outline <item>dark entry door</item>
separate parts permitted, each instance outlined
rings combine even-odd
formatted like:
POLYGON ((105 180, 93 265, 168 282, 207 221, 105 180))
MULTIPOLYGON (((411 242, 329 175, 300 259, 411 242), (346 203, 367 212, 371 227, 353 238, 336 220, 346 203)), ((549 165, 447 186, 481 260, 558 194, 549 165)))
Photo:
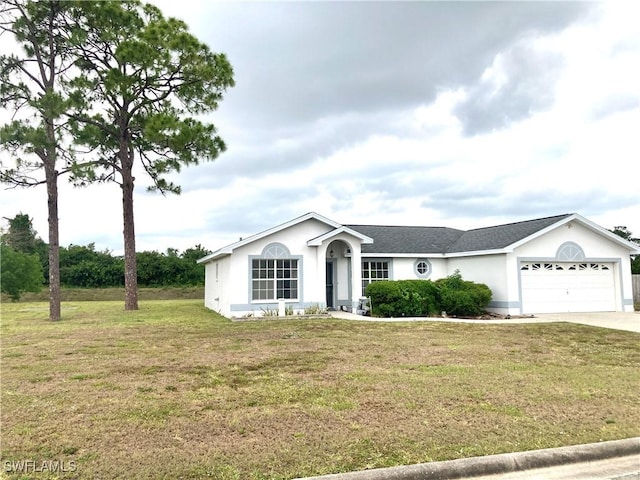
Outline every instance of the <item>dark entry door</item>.
POLYGON ((334 308, 334 265, 333 261, 326 261, 326 302, 327 308, 334 308))

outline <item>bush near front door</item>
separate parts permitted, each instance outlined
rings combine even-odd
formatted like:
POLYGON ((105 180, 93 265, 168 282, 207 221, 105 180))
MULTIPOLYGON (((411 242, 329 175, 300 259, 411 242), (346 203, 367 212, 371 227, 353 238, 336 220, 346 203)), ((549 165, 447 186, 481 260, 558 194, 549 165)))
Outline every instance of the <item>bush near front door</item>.
POLYGON ((448 277, 434 281, 428 280, 420 280, 376 281, 368 284, 365 295, 371 299, 372 315, 381 317, 424 316, 440 315, 442 311, 453 316, 476 316, 484 313, 492 297, 492 293, 489 287, 484 284, 463 280, 460 274, 456 272, 448 277))

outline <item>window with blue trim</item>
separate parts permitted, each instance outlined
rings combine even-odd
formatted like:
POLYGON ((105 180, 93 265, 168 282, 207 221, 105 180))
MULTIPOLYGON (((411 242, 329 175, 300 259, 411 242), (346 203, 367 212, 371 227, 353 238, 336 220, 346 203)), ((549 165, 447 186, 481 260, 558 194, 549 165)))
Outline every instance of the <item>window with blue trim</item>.
POLYGON ((281 245, 274 244, 267 247, 263 252, 262 258, 252 258, 251 263, 252 291, 252 300, 263 300, 294 299, 298 299, 298 259, 294 258, 272 258, 275 257, 290 257, 289 253, 287 249, 281 245))
POLYGON ((414 271, 417 277, 422 278, 427 278, 431 275, 432 269, 431 262, 427 259, 418 259, 414 264, 414 271))
POLYGON ((367 285, 374 281, 389 280, 389 261, 362 261, 362 294, 364 297, 367 285))

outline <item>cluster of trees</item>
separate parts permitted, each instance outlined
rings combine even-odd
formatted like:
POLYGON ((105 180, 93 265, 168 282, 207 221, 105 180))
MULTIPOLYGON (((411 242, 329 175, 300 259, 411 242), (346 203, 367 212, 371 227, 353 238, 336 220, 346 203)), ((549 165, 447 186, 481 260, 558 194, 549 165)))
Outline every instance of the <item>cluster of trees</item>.
MULTIPOLYGON (((10 227, 0 236, 1 257, 1 290, 14 300, 18 300, 23 292, 37 292, 45 285, 49 267, 48 245, 38 237, 32 226, 32 222, 28 215, 19 214, 12 219, 7 219, 10 227)), ((107 250, 98 252, 92 243, 86 246, 74 245, 59 248, 61 286, 89 288, 124 287, 124 259, 107 250)), ((137 263, 138 285, 151 287, 172 286, 192 286, 204 284, 204 266, 195 262, 211 252, 199 245, 181 252, 170 247, 165 253, 154 251, 143 251, 136 254, 137 263)))
MULTIPOLYGON (((76 287, 99 288, 124 286, 124 259, 120 256, 115 256, 109 251, 96 251, 94 243, 85 246, 71 245, 66 248, 60 247, 60 277, 62 286, 76 287)), ((168 286, 192 286, 204 284, 204 267, 195 261, 210 253, 201 246, 197 245, 182 252, 172 248, 167 249, 166 253, 151 251, 137 252, 137 282, 139 286, 155 287, 168 286)))
MULTIPOLYGON (((108 251, 96 251, 93 243, 86 246, 71 245, 67 248, 60 247, 60 277, 62 286, 96 288, 124 286, 124 261, 122 257, 113 255, 108 251)), ((196 263, 197 259, 201 258, 211 252, 204 249, 200 244, 181 253, 177 249, 169 248, 166 253, 154 251, 137 252, 137 281, 139 286, 157 287, 168 286, 195 286, 204 284, 204 266, 196 263)))
POLYGON ((0 165, 0 181, 22 187, 46 185, 48 212, 48 273, 50 293, 50 320, 60 319, 60 260, 58 200, 58 178, 66 173, 74 184, 85 186, 97 182, 115 182, 121 187, 123 217, 125 310, 137 310, 137 261, 133 207, 134 171, 144 173, 150 182, 150 190, 179 193, 181 188, 169 180, 168 176, 186 166, 214 159, 226 148, 214 125, 200 120, 201 116, 215 111, 226 90, 234 85, 232 68, 224 54, 214 52, 190 33, 185 22, 172 18, 165 18, 157 7, 136 0, 69 2, 57 0, 4 0, 0 4, 0 35, 10 35, 20 49, 0 55, 0 103, 10 121, 0 127, 0 144, 11 156, 10 164, 0 165))

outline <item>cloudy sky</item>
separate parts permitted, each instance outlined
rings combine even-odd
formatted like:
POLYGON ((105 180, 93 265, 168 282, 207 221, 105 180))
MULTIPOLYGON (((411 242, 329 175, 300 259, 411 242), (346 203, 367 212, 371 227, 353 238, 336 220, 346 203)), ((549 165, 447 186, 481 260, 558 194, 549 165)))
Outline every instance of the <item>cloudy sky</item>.
MULTIPOLYGON (((184 189, 180 197, 146 193, 147 180, 139 174, 135 204, 138 250, 184 249, 199 244, 212 250, 313 210, 340 223, 446 226, 465 229, 575 212, 607 228, 623 224, 640 237, 640 2, 353 2, 294 2, 272 3, 154 0, 166 15, 185 19, 194 34, 216 51, 225 52, 234 68, 236 86, 228 91, 218 111, 210 116, 229 148, 217 161, 186 169, 173 178, 184 189)), ((120 191, 115 185, 74 189, 65 185, 60 192, 61 245, 95 243, 97 248, 122 252, 120 191)), ((22 211, 32 216, 36 230, 47 240, 46 191, 41 187, 31 190, 1 190, 0 215, 9 218, 22 211)))

